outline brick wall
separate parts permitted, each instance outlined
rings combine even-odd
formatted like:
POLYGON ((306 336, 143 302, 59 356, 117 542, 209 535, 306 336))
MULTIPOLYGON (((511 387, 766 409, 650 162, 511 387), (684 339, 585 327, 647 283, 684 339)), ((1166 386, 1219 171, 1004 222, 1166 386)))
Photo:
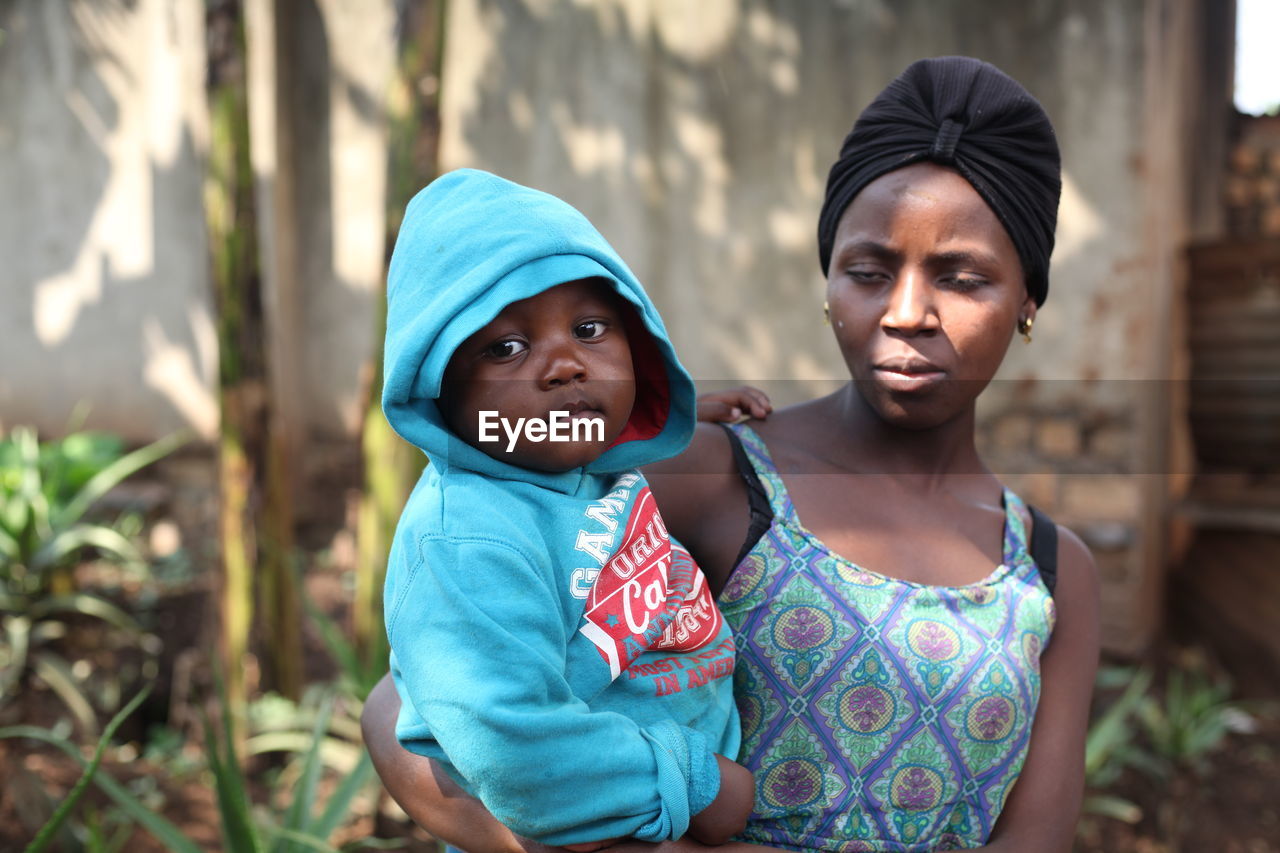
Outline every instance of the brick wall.
POLYGON ((1102 576, 1104 643, 1115 651, 1137 651, 1146 639, 1133 617, 1134 599, 1139 593, 1139 530, 1142 506, 1141 479, 1132 470, 1135 446, 1132 417, 1078 405, 1054 409, 1016 408, 992 414, 979 425, 978 440, 984 459, 1012 490, 1078 534, 1092 550, 1102 576))
POLYGON ((1226 225, 1229 236, 1234 238, 1273 237, 1280 236, 1280 117, 1241 117, 1240 139, 1231 151, 1225 191, 1227 215, 1226 225))

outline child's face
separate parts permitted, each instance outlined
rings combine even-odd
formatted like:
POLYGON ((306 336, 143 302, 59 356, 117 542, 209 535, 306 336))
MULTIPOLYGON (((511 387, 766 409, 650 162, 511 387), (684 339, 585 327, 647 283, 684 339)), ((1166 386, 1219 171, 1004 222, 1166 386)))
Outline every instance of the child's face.
POLYGON ((604 282, 581 280, 555 286, 534 296, 508 305, 494 320, 467 339, 454 353, 446 370, 439 406, 451 429, 466 442, 494 458, 534 470, 556 472, 583 466, 601 456, 628 423, 636 395, 631 354, 618 298, 604 282), (513 447, 501 419, 514 431, 520 418, 552 422, 551 412, 569 412, 569 427, 577 427, 578 441, 533 441, 522 427, 513 447), (499 440, 481 441, 481 412, 497 412, 496 416, 487 416, 485 435, 499 440), (577 424, 572 421, 599 418, 604 429, 577 424))

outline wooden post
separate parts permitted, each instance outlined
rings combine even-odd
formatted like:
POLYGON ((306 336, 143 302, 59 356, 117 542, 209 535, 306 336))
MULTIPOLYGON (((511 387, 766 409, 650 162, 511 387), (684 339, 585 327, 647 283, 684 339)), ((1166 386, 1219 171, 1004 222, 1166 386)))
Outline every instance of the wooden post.
POLYGON ((204 202, 218 330, 220 423, 218 451, 219 537, 222 572, 218 609, 221 668, 225 678, 234 749, 240 750, 248 688, 245 675, 253 615, 253 567, 256 556, 256 527, 251 509, 257 477, 257 449, 261 440, 261 359, 256 346, 261 318, 257 286, 257 248, 244 71, 244 22, 234 9, 223 5, 208 24, 223 30, 220 41, 229 46, 226 56, 210 56, 209 90, 210 140, 204 190, 204 202))
MULTIPOLYGON (((388 648, 383 622, 382 591, 391 542, 401 510, 426 458, 392 432, 380 409, 382 367, 381 346, 377 347, 371 371, 362 439, 364 482, 357 523, 358 548, 352 626, 357 651, 370 682, 386 671, 388 648)), ((388 229, 390 246, 405 206, 414 193, 436 176, 439 120, 439 83, 443 54, 444 0, 414 0, 402 11, 404 23, 393 90, 389 98, 388 229)), ((381 300, 377 326, 379 342, 385 330, 385 299, 381 300)))
POLYGON ((295 700, 301 696, 302 672, 300 574, 295 568, 294 503, 299 469, 298 461, 305 439, 301 400, 302 389, 298 259, 298 232, 292 126, 288 112, 295 47, 287 24, 291 15, 291 0, 246 0, 249 112, 251 159, 256 183, 267 368, 267 398, 266 480, 259 582, 272 685, 284 695, 295 700))

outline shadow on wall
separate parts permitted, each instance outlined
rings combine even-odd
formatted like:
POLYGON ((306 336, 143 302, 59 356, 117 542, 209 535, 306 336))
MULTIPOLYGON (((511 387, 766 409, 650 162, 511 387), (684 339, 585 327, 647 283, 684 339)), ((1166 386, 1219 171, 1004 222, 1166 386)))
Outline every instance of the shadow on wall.
MULTIPOLYGON (((12 260, 4 276, 15 285, 0 291, 0 419, 6 424, 30 421, 49 434, 65 430, 70 414, 83 400, 91 406, 90 424, 142 442, 187 424, 208 436, 217 431, 217 351, 203 201, 204 159, 207 143, 206 75, 221 49, 216 30, 207 45, 205 17, 218 9, 196 0, 143 4, 114 0, 55 3, 21 0, 0 7, 0 193, 24 203, 0 209, 0 253, 12 260)), ((352 55, 390 40, 390 2, 361 8, 363 25, 352 28, 346 8, 310 0, 294 0, 286 11, 290 85, 281 107, 293 136, 284 158, 295 177, 290 200, 298 233, 299 319, 298 387, 309 424, 327 435, 348 435, 360 423, 360 379, 373 347, 374 293, 382 262, 385 159, 377 156, 385 117, 374 71, 352 65, 352 55), (346 42, 333 46, 328 29, 340 29, 346 42)), ((276 176, 263 174, 259 191, 269 194, 276 176)))
POLYGON ((199 163, 189 102, 190 58, 183 53, 200 34, 200 4, 179 3, 151 15, 128 2, 54 3, 22 0, 6 5, 0 25, 7 35, 0 49, 0 182, 5 197, 22 203, 5 205, 0 233, 13 284, 0 294, 0 359, 7 365, 0 383, 0 403, 6 424, 29 422, 48 432, 63 431, 76 404, 91 402, 91 423, 140 441, 189 423, 210 434, 218 421, 211 390, 217 360, 209 309, 199 163))
POLYGON ((1125 313, 1138 310, 1116 302, 1117 280, 1137 276, 1139 195, 1133 155, 1140 138, 1142 11, 1104 4, 993 2, 988 14, 976 17, 920 0, 891 4, 771 4, 760 2, 553 4, 523 0, 456 0, 451 4, 444 83, 443 167, 477 166, 558 194, 582 209, 628 260, 657 301, 683 359, 698 379, 799 380, 775 385, 781 400, 805 398, 844 376, 843 365, 822 323, 823 278, 816 264, 816 223, 829 166, 859 110, 913 59, 959 52, 988 59, 1022 81, 1041 99, 1058 126, 1068 179, 1054 273, 1055 287, 1033 352, 1013 352, 1006 377, 1070 379, 1046 390, 1079 398, 1096 393, 1089 379, 1141 377, 1125 313), (1088 342, 1072 332, 1088 320, 1094 333, 1088 342))

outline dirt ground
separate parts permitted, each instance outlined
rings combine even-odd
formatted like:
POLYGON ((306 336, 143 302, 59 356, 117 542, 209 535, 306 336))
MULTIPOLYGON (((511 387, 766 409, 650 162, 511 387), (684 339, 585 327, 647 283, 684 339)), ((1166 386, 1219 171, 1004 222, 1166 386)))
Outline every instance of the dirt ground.
POLYGON ((1259 731, 1246 735, 1231 735, 1225 747, 1210 759, 1207 771, 1201 777, 1180 779, 1169 785, 1158 786, 1136 771, 1130 771, 1106 793, 1128 798, 1142 809, 1142 821, 1132 826, 1114 820, 1085 816, 1081 821, 1076 853, 1201 853, 1280 853, 1280 720, 1269 716, 1259 718, 1259 731))
MULTIPOLYGON (((1233 735, 1228 745, 1211 760, 1207 772, 1197 780, 1162 788, 1132 772, 1109 792, 1130 799, 1141 807, 1144 819, 1132 826, 1113 820, 1086 816, 1081 822, 1077 853, 1178 853, 1184 851, 1223 853, 1280 853, 1280 726, 1280 722, 1270 719, 1254 735, 1233 735)), ((49 748, 24 746, 11 741, 0 743, 0 837, 0 850, 21 849, 50 808, 73 784, 79 772, 68 757, 49 748)), ((152 791, 152 801, 163 802, 162 813, 208 851, 220 851, 217 809, 213 793, 200 773, 172 777, 161 767, 140 759, 124 760, 117 749, 104 764, 104 771, 128 786, 152 791)), ((369 835, 405 839, 407 853, 434 853, 435 847, 426 834, 379 811, 377 818, 367 814, 352 824, 339 842, 369 835)), ((163 847, 139 829, 122 849, 131 853, 162 853, 163 847)), ((94 788, 79 813, 107 810, 110 801, 94 788)))

